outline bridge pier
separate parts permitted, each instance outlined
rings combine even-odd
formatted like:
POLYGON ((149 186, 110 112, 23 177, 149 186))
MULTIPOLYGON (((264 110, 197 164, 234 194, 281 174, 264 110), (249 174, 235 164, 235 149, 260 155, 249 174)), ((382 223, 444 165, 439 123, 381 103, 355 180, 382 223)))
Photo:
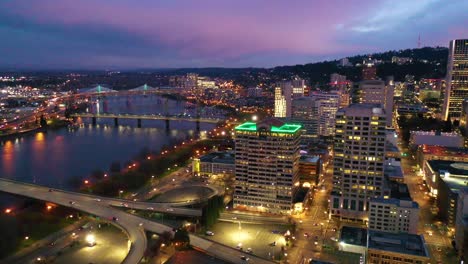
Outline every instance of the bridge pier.
POLYGON ((96 118, 97 119, 94 115, 92 118, 92 125, 95 126, 96 126, 97 122, 96 118))
POLYGON ((200 130, 200 121, 198 118, 196 121, 196 131, 199 132, 200 130))
POLYGON ((170 120, 168 119, 165 120, 165 125, 166 131, 169 131, 170 129, 170 120))
POLYGON ((117 127, 119 126, 118 119, 119 118, 114 118, 114 126, 117 127))
POLYGON ((137 127, 140 128, 142 127, 142 123, 140 118, 138 118, 137 121, 137 127))

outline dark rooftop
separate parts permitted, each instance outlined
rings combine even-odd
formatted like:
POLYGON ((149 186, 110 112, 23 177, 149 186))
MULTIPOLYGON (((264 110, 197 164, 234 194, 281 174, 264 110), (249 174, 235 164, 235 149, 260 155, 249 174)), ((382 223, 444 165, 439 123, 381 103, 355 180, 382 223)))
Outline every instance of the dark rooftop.
POLYGON ((428 251, 425 245, 424 239, 421 235, 417 235, 405 233, 400 233, 396 234, 387 232, 375 231, 369 230, 368 248, 371 249, 383 250, 387 251, 396 252, 409 255, 424 256, 429 257, 428 251))
POLYGON ((212 152, 200 157, 200 161, 203 162, 221 163, 230 164, 235 164, 235 157, 234 153, 230 152, 212 152))
POLYGON ((391 194, 391 198, 394 198, 402 200, 412 200, 410 195, 409 190, 407 185, 403 183, 394 182, 390 182, 391 194))
POLYGON ((353 227, 347 226, 343 226, 341 230, 340 237, 340 242, 345 242, 343 243, 361 246, 366 246, 367 242, 367 230, 363 228, 353 227))

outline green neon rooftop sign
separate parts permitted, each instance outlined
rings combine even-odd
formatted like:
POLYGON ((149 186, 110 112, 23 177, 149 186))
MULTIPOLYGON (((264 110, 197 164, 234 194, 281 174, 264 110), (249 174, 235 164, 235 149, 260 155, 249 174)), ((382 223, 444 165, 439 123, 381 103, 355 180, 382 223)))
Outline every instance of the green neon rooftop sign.
MULTIPOLYGON (((279 133, 296 133, 300 128, 301 130, 302 125, 298 124, 292 124, 286 123, 279 127, 275 126, 271 126, 270 132, 279 133)), ((236 127, 235 126, 235 130, 240 131, 249 131, 256 132, 257 130, 257 124, 253 122, 246 122, 242 124, 236 127)))

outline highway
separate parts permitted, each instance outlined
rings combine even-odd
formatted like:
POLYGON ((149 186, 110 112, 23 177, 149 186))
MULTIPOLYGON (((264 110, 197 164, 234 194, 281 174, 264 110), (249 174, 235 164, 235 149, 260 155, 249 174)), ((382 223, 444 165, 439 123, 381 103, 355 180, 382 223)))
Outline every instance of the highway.
MULTIPOLYGON (((51 188, 30 184, 17 182, 5 179, 0 179, 0 191, 41 200, 73 208, 102 218, 112 220, 115 216, 118 220, 112 222, 117 226, 126 232, 130 242, 130 246, 129 253, 122 263, 129 264, 134 264, 139 263, 142 258, 147 246, 147 240, 144 230, 160 234, 166 231, 172 232, 172 227, 164 225, 124 212, 113 207, 117 199, 94 196, 84 194, 55 190, 49 191, 51 188)), ((208 254, 232 263, 246 263, 240 257, 241 253, 237 250, 202 238, 191 234, 190 237, 190 242, 192 246, 201 250, 208 254)), ((251 255, 249 263, 264 264, 273 262, 251 255)), ((191 210, 189 209, 164 207, 171 209, 170 214, 180 210, 191 210)), ((139 204, 135 202, 126 201, 129 207, 131 203, 139 204)))

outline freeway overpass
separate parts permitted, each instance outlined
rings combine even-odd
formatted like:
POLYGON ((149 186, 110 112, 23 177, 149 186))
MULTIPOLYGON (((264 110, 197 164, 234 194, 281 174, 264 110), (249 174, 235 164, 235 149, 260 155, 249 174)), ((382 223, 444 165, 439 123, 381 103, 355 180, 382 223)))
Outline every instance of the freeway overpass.
MULTIPOLYGON (((4 179, 0 179, 0 191, 50 202, 64 206, 70 207, 106 219, 119 218, 113 223, 125 231, 131 243, 127 257, 123 261, 124 264, 138 264, 142 258, 147 246, 147 240, 145 230, 159 234, 168 231, 172 232, 172 227, 164 225, 124 212, 113 207, 115 203, 120 203, 119 199, 108 198, 78 193, 61 191, 54 189, 51 193, 48 187, 41 186, 4 179)), ((191 234, 190 237, 191 245, 211 255, 232 263, 246 263, 238 257, 242 254, 249 255, 245 253, 241 253, 237 250, 191 234)), ((250 256, 250 263, 261 264, 271 264, 273 262, 251 255, 250 256)), ((168 208, 172 209, 171 214, 183 208, 171 208, 167 206, 162 208, 168 208)), ((127 201, 129 207, 131 202, 127 201)))

